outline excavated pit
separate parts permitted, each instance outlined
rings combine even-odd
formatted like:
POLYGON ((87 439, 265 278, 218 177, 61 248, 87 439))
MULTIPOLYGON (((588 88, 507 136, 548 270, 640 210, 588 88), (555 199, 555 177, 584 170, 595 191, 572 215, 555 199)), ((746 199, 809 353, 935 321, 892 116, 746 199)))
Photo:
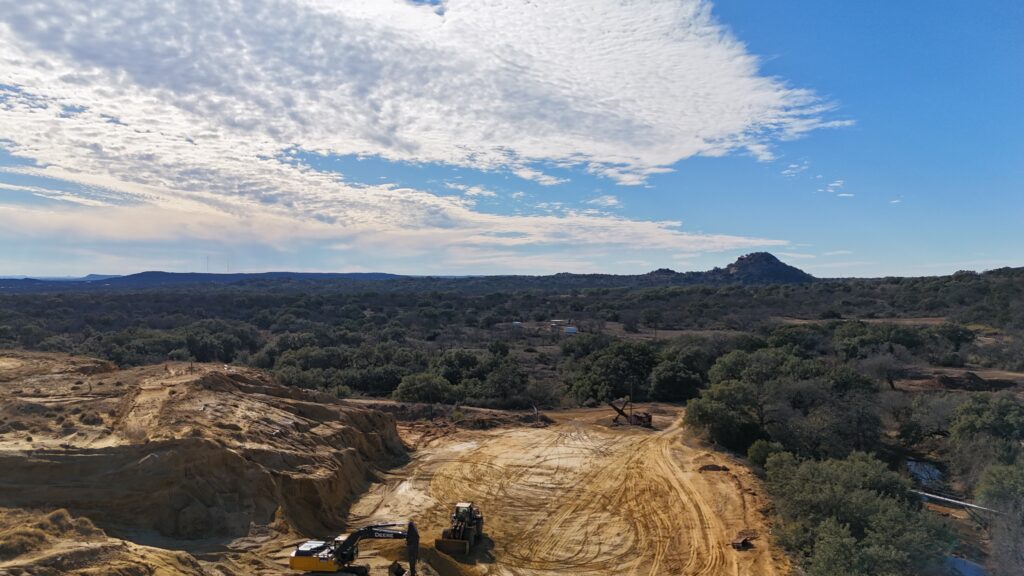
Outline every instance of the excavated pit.
MULTIPOLYGON (((286 575, 288 554, 309 536, 330 537, 351 526, 415 520, 421 535, 421 576, 479 576, 581 574, 789 574, 789 562, 772 543, 771 526, 763 512, 767 503, 756 478, 740 462, 701 446, 684 428, 678 407, 646 406, 655 416, 655 430, 610 425, 612 414, 606 409, 575 409, 540 415, 338 399, 276 384, 259 371, 209 365, 168 364, 120 371, 103 362, 54 354, 2 352, 0 362, 0 575, 73 574, 259 576, 286 575), (433 541, 447 524, 453 502, 469 499, 480 505, 487 517, 485 540, 465 557, 450 557, 433 549, 433 541), (740 533, 758 534, 752 550, 737 552, 728 545, 740 533)), ((366 541, 358 560, 378 576, 394 561, 406 562, 403 542, 366 541)))
POLYGON ((380 411, 347 404, 326 395, 277 385, 260 372, 222 366, 171 364, 118 371, 106 363, 58 355, 18 353, 0 355, 0 471, 0 507, 12 510, 68 510, 71 514, 86 518, 107 534, 133 542, 190 550, 243 538, 271 525, 277 532, 326 535, 338 532, 344 525, 351 502, 375 479, 377 470, 406 460, 405 450, 397 434, 393 417, 380 411))

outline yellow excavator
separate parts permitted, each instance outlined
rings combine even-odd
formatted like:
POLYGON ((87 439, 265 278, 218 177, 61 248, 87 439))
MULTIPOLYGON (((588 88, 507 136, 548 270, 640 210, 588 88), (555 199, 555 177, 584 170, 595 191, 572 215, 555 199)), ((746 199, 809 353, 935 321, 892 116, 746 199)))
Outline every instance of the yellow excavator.
POLYGON ((403 524, 398 523, 371 525, 338 536, 332 540, 309 540, 296 547, 289 559, 289 567, 293 570, 307 572, 336 572, 344 575, 359 576, 366 576, 370 573, 367 566, 352 565, 358 556, 358 544, 363 539, 401 539, 406 541, 411 576, 417 576, 416 567, 419 549, 419 535, 414 522, 409 522, 402 531, 403 524))

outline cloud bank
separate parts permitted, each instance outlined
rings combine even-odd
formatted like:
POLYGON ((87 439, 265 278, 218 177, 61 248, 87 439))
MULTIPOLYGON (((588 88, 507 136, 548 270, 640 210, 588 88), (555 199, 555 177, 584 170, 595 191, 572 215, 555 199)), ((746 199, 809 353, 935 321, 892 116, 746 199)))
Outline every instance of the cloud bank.
POLYGON ((440 8, 396 0, 270 0, 239 2, 85 0, 72 2, 0 0, 0 146, 37 164, 17 168, 21 173, 79 183, 108 193, 69 201, 56 209, 5 205, 6 230, 29 234, 102 234, 128 240, 142 233, 164 238, 204 234, 229 243, 243 237, 274 244, 298 235, 343 241, 348 245, 431 241, 438 247, 502 248, 528 244, 634 244, 685 253, 783 244, 776 240, 684 232, 676 221, 638 221, 606 214, 503 215, 480 212, 472 199, 352 181, 340 174, 320 172, 282 157, 295 150, 319 154, 374 156, 397 162, 435 163, 508 173, 555 189, 566 180, 545 173, 543 167, 576 168, 625 184, 637 184, 687 158, 742 152, 768 159, 772 142, 841 123, 826 119, 831 106, 811 93, 759 73, 757 58, 713 19, 708 2, 688 0, 570 0, 546 3, 488 0, 449 0, 440 8), (218 222, 214 231, 187 222, 218 222))

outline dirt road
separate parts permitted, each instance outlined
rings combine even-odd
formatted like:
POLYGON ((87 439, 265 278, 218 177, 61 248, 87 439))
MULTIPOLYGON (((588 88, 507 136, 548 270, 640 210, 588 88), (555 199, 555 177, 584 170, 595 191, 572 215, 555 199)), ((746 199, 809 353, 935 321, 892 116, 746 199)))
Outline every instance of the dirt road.
POLYGON ((545 428, 517 428, 457 434, 424 447, 394 478, 375 487, 353 507, 352 523, 411 518, 419 522, 425 545, 440 533, 453 502, 471 499, 485 510, 487 541, 468 559, 435 567, 440 573, 501 575, 608 574, 650 575, 749 574, 757 576, 789 573, 788 563, 772 544, 761 509, 765 503, 755 477, 735 463, 686 441, 687 435, 677 413, 656 419, 662 429, 653 431, 627 427, 610 428, 598 422, 609 420, 608 410, 580 410, 556 416, 556 424, 545 428), (758 534, 753 550, 738 552, 728 545, 740 530, 752 530, 758 534), (726 466, 727 470, 699 471, 708 464, 726 466))

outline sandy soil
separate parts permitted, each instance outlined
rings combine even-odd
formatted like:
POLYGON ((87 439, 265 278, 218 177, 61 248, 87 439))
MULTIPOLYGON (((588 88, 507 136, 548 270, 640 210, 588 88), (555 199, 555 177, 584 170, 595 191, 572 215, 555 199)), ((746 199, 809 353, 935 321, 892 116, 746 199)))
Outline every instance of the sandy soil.
POLYGON ((85 575, 153 576, 204 575, 209 573, 190 554, 138 545, 107 536, 86 518, 74 517, 62 508, 49 513, 0 508, 0 574, 15 576, 53 576, 73 574, 85 575))
MULTIPOLYGON (((343 400, 276 385, 258 371, 211 365, 172 364, 120 370, 105 362, 56 354, 0 352, 0 517, 0 574, 150 574, 285 575, 289 551, 307 537, 330 537, 347 528, 371 523, 417 521, 422 536, 421 575, 591 575, 786 574, 790 567, 772 540, 759 481, 739 462, 702 447, 683 427, 679 408, 653 405, 656 430, 611 425, 609 409, 584 409, 549 413, 548 418, 490 410, 460 409, 456 419, 450 408, 343 400), (467 558, 451 558, 432 550, 454 501, 475 500, 485 511, 487 540, 467 558), (734 551, 728 544, 741 531, 756 537, 752 550, 734 551)), ((365 542, 359 560, 381 575, 393 559, 405 560, 401 542, 365 542)))
MULTIPOLYGON (((555 425, 458 433, 439 439, 421 449, 411 463, 372 489, 352 507, 351 523, 362 524, 408 517, 418 522, 425 542, 439 536, 454 501, 472 500, 484 510, 486 541, 467 558, 452 559, 434 553, 434 567, 442 574, 508 575, 607 574, 653 575, 728 574, 772 575, 789 573, 788 561, 773 545, 764 512, 765 501, 756 478, 740 464, 701 447, 683 430, 679 412, 663 408, 656 420, 657 431, 606 425, 611 418, 608 409, 577 410, 553 414, 555 425), (740 552, 729 545, 741 530, 756 536, 754 549, 740 552), (702 472, 702 467, 714 464, 728 469, 702 472)), ((387 556, 400 554, 396 547, 379 546, 387 556)))
MULTIPOLYGON (((92 522, 114 540, 183 551, 209 574, 281 574, 284 566, 268 552, 300 534, 333 535, 343 530, 350 502, 367 488, 376 471, 406 460, 392 416, 318 394, 277 385, 260 372, 216 365, 171 364, 120 370, 100 361, 53 354, 2 352, 0 361, 0 508, 48 511, 63 508, 92 522)), ((104 554, 81 554, 75 573, 83 574, 106 563, 104 554)), ((30 573, 48 573, 29 556, 9 558, 30 573)), ((131 573, 152 574, 149 569, 131 573)))

